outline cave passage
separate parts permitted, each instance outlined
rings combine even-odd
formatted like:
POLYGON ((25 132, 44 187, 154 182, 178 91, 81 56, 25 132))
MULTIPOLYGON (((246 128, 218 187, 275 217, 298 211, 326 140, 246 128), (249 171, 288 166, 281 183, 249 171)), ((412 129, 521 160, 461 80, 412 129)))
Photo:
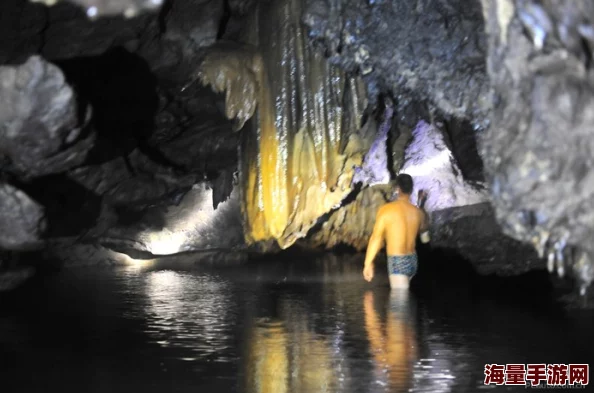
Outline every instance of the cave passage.
POLYGON ((0 298, 0 354, 3 360, 3 391, 42 392, 59 385, 61 391, 110 392, 219 391, 271 393, 284 392, 477 392, 484 384, 483 366, 488 363, 567 363, 588 362, 594 354, 592 338, 592 311, 570 312, 556 304, 545 272, 505 279, 478 277, 469 266, 449 254, 423 253, 423 264, 409 293, 389 291, 384 264, 378 264, 378 281, 371 286, 360 280, 360 259, 351 255, 297 255, 271 258, 228 267, 216 263, 205 264, 138 261, 122 269, 73 269, 30 284, 0 298))
MULTIPOLYGON (((594 242, 594 144, 593 1, 489 0, 1 0, 0 9, 0 392, 237 392, 246 393, 401 392, 472 393, 484 390, 486 364, 592 364, 594 359, 594 242), (376 278, 369 284, 362 277, 364 253, 374 229, 378 210, 396 197, 394 179, 403 172, 413 177, 412 204, 421 190, 429 193, 424 207, 430 215, 430 246, 418 244, 419 268, 409 291, 389 290, 385 256, 376 259, 376 278)), ((524 387, 497 386, 495 390, 518 391, 524 387)))

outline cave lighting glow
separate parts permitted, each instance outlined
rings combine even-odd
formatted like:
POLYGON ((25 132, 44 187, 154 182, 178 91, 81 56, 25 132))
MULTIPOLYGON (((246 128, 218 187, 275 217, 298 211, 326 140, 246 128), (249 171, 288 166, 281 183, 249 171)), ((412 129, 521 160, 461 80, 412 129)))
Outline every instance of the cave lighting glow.
POLYGON ((171 255, 180 252, 187 238, 183 232, 174 233, 167 231, 168 232, 154 232, 149 234, 149 239, 148 246, 151 253, 155 255, 171 255))
POLYGON ((434 126, 421 120, 412 133, 413 138, 405 153, 405 162, 400 172, 413 176, 414 187, 411 199, 413 203, 417 203, 417 192, 422 189, 428 192, 428 198, 425 206, 428 211, 432 211, 481 203, 488 200, 486 190, 479 190, 465 181, 452 153, 446 144, 442 132, 434 126))
POLYGON ((217 209, 213 209, 213 196, 212 189, 203 184, 196 184, 190 192, 184 196, 179 206, 172 208, 164 218, 165 222, 164 229, 158 231, 152 230, 142 232, 138 235, 138 240, 146 245, 148 251, 155 255, 170 255, 186 251, 190 251, 192 246, 192 239, 202 236, 201 232, 210 231, 216 224, 217 216, 223 212, 223 208, 229 201, 222 202, 217 209))
POLYGON ((154 259, 137 259, 133 258, 126 254, 110 250, 109 252, 114 259, 121 264, 128 266, 137 267, 143 267, 150 266, 157 261, 154 259))

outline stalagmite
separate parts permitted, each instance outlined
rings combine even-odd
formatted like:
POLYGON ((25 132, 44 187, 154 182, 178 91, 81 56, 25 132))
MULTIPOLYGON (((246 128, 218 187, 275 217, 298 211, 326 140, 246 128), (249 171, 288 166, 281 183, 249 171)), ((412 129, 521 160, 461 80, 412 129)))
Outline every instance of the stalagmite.
POLYGON ((247 241, 252 243, 273 240, 282 248, 286 248, 305 235, 321 216, 339 204, 350 193, 354 167, 361 165, 362 155, 369 149, 370 141, 358 134, 366 101, 363 84, 358 80, 329 65, 326 58, 308 45, 299 20, 301 13, 299 0, 284 0, 253 11, 247 31, 243 34, 245 45, 233 48, 231 44, 218 45, 210 50, 194 76, 217 91, 226 93, 226 116, 237 121, 238 129, 251 119, 242 132, 240 180, 247 241))

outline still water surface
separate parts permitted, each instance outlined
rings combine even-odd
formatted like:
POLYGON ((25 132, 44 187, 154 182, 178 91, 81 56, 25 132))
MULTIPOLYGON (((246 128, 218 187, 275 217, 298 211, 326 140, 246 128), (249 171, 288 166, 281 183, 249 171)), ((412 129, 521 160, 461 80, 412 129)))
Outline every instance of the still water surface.
POLYGON ((2 392, 229 392, 271 393, 298 392, 435 392, 525 391, 534 389, 503 387, 493 389, 483 386, 485 363, 592 363, 594 349, 591 311, 567 311, 554 304, 539 280, 533 277, 508 280, 480 279, 469 273, 446 275, 451 269, 421 269, 414 286, 407 293, 390 291, 384 274, 372 286, 362 281, 359 260, 331 255, 223 268, 140 264, 123 268, 70 269, 39 279, 17 293, 0 297, 0 384, 2 392))

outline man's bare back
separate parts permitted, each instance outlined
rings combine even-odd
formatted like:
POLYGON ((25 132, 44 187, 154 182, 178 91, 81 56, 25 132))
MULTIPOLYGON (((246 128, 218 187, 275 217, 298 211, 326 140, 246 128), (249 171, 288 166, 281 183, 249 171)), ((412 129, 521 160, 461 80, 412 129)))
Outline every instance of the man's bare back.
POLYGON ((416 239, 420 231, 424 218, 424 212, 407 200, 398 200, 388 203, 380 208, 377 215, 376 222, 379 231, 383 231, 383 236, 385 240, 387 254, 398 256, 408 255, 414 253, 416 249, 416 239))
MULTIPOLYGON (((373 232, 368 245, 363 274, 366 281, 371 281, 374 275, 373 262, 378 253, 385 244, 388 257, 388 265, 391 287, 408 287, 409 280, 416 274, 417 263, 416 250, 416 239, 419 233, 428 230, 429 223, 427 213, 410 202, 410 193, 412 189, 412 178, 407 175, 400 175, 399 180, 404 186, 404 193, 399 185, 399 197, 396 201, 388 203, 380 208, 377 214, 373 232)), ((419 199, 422 205, 426 197, 425 192, 419 192, 419 199)))

